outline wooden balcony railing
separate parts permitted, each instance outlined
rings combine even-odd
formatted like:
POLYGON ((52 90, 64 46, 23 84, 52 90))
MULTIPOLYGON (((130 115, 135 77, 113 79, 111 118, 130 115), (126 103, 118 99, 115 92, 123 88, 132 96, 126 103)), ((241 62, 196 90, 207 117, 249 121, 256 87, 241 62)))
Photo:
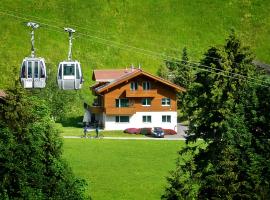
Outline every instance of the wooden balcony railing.
POLYGON ((136 111, 134 107, 106 107, 105 109, 105 113, 109 115, 131 115, 135 113, 136 113, 136 111))
POLYGON ((95 114, 104 112, 104 107, 98 106, 90 106, 89 109, 91 113, 95 113, 95 114))
POLYGON ((155 97, 157 94, 157 89, 151 89, 149 90, 136 90, 132 91, 130 90, 126 90, 126 97, 155 97))

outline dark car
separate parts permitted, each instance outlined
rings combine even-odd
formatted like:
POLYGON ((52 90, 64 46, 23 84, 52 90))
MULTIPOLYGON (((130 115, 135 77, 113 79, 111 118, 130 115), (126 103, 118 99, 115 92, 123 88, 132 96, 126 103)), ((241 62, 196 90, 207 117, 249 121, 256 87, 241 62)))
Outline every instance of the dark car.
POLYGON ((164 132, 162 128, 160 127, 154 127, 152 130, 152 136, 155 137, 160 138, 164 138, 164 132))

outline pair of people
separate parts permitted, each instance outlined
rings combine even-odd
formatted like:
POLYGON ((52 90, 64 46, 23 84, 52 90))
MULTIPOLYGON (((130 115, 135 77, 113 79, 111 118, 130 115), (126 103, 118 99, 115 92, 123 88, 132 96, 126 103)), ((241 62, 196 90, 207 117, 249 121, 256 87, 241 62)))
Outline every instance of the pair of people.
MULTIPOLYGON (((96 120, 94 125, 96 133, 96 138, 100 137, 99 136, 99 122, 97 121, 96 120)), ((84 136, 86 139, 87 131, 88 126, 86 124, 84 127, 84 136)))

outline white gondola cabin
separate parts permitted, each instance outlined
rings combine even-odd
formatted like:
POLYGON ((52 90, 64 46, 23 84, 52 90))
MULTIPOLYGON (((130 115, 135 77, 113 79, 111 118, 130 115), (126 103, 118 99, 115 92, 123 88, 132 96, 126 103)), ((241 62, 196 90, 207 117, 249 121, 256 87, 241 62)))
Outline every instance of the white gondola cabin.
POLYGON ((58 71, 57 80, 59 88, 65 90, 76 90, 81 89, 83 81, 82 73, 81 68, 80 62, 72 60, 72 36, 74 32, 75 34, 75 30, 70 28, 65 28, 64 30, 69 33, 69 44, 68 61, 64 61, 59 63, 58 67, 58 71))
POLYGON ((20 73, 20 77, 21 83, 24 88, 45 88, 46 84, 46 67, 45 63, 44 58, 40 58, 35 57, 34 40, 34 30, 38 28, 40 26, 36 23, 32 22, 27 22, 27 26, 31 28, 31 57, 28 57, 24 58, 21 67, 20 73))
POLYGON ((58 68, 58 85, 60 89, 67 90, 76 90, 81 89, 83 80, 82 75, 80 63, 77 61, 62 61, 64 62, 60 62, 58 68))
POLYGON ((43 58, 30 58, 28 57, 24 59, 22 63, 20 75, 21 83, 24 88, 44 88, 46 85, 46 69, 45 62, 43 58))

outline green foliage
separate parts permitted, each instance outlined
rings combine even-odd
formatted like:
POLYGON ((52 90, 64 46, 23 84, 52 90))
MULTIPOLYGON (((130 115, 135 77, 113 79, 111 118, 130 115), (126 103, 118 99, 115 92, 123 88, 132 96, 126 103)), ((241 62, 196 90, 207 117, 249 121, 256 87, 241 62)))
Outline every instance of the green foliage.
POLYGON ((188 148, 181 152, 177 168, 168 179, 169 185, 163 196, 164 199, 269 199, 270 195, 269 174, 270 167, 269 160, 270 137, 269 124, 269 88, 255 83, 261 79, 261 73, 250 63, 253 59, 253 55, 247 47, 243 47, 232 31, 224 46, 213 47, 208 50, 201 62, 204 65, 210 66, 216 69, 211 73, 204 71, 198 71, 196 74, 196 80, 191 86, 187 97, 189 121, 190 121, 187 142, 193 142, 200 138, 204 139, 208 143, 205 149, 198 147, 188 148), (190 160, 186 161, 182 158, 188 150, 193 156, 190 160), (236 73, 242 75, 237 77, 236 73))
MULTIPOLYGON (((32 95, 44 100, 47 105, 50 109, 52 118, 56 121, 61 122, 67 121, 70 117, 75 116, 77 116, 80 111, 82 111, 83 104, 82 99, 80 99, 81 95, 81 91, 72 91, 60 90, 56 82, 56 79, 51 71, 48 72, 48 77, 46 83, 46 88, 42 89, 38 89, 32 90, 30 91, 32 95), (74 107, 73 105, 76 105, 77 103, 78 107, 74 107), (79 104, 80 102, 80 106, 79 108, 79 104)), ((50 67, 51 63, 46 65, 50 67)))
POLYGON ((16 87, 7 91, 7 97, 5 103, 1 105, 0 114, 0 164, 1 168, 0 173, 0 195, 1 199, 76 199, 85 199, 84 192, 85 182, 75 177, 66 162, 61 158, 62 152, 62 142, 57 131, 53 126, 50 115, 50 110, 42 99, 30 95, 23 90, 17 84, 16 87))
MULTIPOLYGON (((196 68, 189 61, 187 50, 186 46, 183 50, 182 54, 182 58, 181 60, 177 59, 177 57, 173 58, 169 58, 165 60, 165 65, 161 65, 157 72, 159 76, 172 82, 180 86, 185 88, 188 91, 191 84, 194 81, 195 77, 196 68)), ((187 120, 186 111, 186 96, 187 96, 185 92, 181 92, 177 94, 177 100, 178 108, 184 113, 183 120, 187 120)))

